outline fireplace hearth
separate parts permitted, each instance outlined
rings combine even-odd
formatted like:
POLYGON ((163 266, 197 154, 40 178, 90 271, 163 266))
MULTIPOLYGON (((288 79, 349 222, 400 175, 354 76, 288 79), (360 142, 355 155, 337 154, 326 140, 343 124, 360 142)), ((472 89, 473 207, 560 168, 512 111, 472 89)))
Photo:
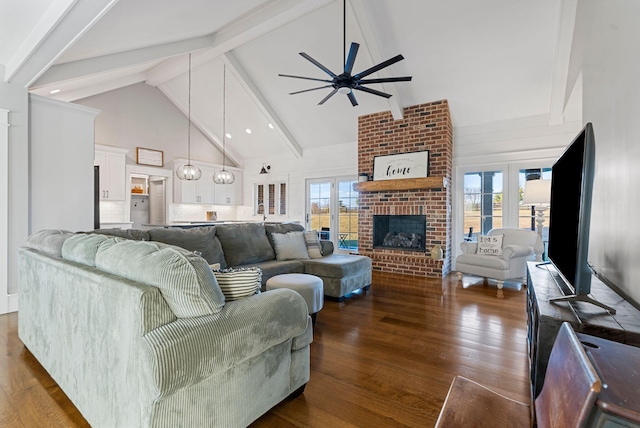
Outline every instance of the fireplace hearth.
POLYGON ((373 215, 373 248, 379 248, 396 249, 408 251, 425 252, 426 248, 425 241, 426 215, 373 215))

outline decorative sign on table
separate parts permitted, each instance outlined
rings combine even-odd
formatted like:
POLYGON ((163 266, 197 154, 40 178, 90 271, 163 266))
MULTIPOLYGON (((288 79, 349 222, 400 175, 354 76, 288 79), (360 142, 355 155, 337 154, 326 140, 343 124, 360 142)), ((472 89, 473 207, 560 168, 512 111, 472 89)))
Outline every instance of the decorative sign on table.
POLYGON ((156 150, 137 147, 136 157, 136 161, 138 164, 164 167, 163 155, 163 151, 156 150))
POLYGON ((429 151, 414 152, 382 156, 376 156, 374 159, 374 169, 373 180, 390 180, 412 178, 422 178, 428 176, 429 151))

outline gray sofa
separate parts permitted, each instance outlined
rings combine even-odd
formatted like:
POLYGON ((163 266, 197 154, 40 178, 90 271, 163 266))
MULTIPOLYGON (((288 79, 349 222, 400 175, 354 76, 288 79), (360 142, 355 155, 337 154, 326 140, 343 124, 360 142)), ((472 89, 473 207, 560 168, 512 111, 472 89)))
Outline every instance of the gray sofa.
POLYGON ((226 301, 208 264, 200 257, 182 248, 155 242, 140 242, 96 234, 75 234, 56 231, 42 231, 29 238, 27 246, 18 250, 20 301, 18 336, 93 427, 167 427, 246 426, 287 397, 302 390, 309 378, 309 345, 312 340, 312 329, 305 302, 295 291, 284 289, 261 293, 235 301, 226 301))
POLYGON ((341 301, 351 292, 370 286, 372 277, 372 264, 370 258, 363 256, 333 253, 333 244, 329 241, 321 241, 323 257, 314 259, 277 260, 273 242, 273 234, 305 230, 302 225, 293 223, 279 224, 238 223, 190 228, 160 228, 145 230, 122 230, 116 229, 98 230, 94 233, 114 235, 131 239, 148 240, 166 243, 200 253, 211 264, 220 263, 222 268, 229 267, 261 267, 263 284, 272 276, 285 273, 304 273, 319 276, 323 281, 324 293, 329 299, 341 301))

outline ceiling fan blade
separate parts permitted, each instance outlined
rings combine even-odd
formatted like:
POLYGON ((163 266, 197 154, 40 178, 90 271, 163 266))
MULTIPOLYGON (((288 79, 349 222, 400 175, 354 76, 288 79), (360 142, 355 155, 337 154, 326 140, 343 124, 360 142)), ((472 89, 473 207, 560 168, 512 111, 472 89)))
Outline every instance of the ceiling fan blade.
POLYGON ((322 105, 323 104, 331 97, 338 92, 338 89, 336 88, 323 99, 318 103, 318 105, 322 105))
POLYGON ((280 74, 277 76, 284 77, 293 78, 309 80, 324 82, 331 83, 333 82, 330 80, 324 79, 312 78, 308 77, 291 75, 284 74, 280 74))
POLYGON ((359 85, 357 85, 353 87, 353 89, 358 90, 369 93, 387 98, 389 98, 393 95, 376 90, 359 85))
POLYGON ((358 103, 355 96, 352 91, 347 94, 347 95, 349 99, 354 107, 358 105, 358 103))
POLYGON ((289 95, 299 94, 302 93, 317 90, 326 88, 333 87, 333 85, 325 85, 327 86, 323 86, 309 89, 293 92, 289 93, 289 95))
POLYGON ((359 47, 359 43, 352 42, 351 45, 344 69, 344 73, 346 73, 351 74, 359 47))
POLYGON ((362 79, 357 82, 357 83, 362 84, 381 83, 396 82, 412 81, 412 76, 406 76, 404 77, 391 77, 387 78, 369 79, 362 79))
POLYGON ((333 78, 338 77, 326 67, 317 61, 307 54, 303 52, 300 52, 299 54, 322 70, 333 78))
POLYGON ((360 80, 360 79, 389 66, 404 59, 403 55, 398 55, 366 70, 353 76, 355 80, 360 80))

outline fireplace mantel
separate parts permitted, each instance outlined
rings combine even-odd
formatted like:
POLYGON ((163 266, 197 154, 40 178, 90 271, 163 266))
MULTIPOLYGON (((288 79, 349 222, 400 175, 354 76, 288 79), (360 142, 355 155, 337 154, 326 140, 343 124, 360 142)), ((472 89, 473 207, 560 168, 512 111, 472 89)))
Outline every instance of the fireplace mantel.
POLYGON ((448 181, 446 177, 438 176, 431 176, 431 177, 388 180, 384 180, 370 181, 354 183, 353 189, 358 192, 396 191, 419 189, 445 189, 448 185, 448 181))

